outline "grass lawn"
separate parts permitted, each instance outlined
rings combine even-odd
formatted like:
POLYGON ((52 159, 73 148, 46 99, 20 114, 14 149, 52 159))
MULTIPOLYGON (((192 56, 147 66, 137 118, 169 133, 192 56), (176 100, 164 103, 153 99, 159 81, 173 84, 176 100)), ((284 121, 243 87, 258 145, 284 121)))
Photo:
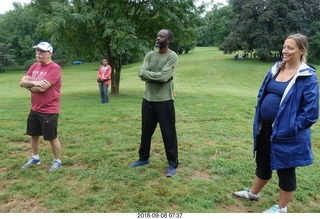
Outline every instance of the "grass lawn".
MULTIPOLYGON (((270 207, 277 202, 278 196, 277 176, 274 171, 274 177, 263 191, 259 203, 236 199, 231 196, 231 192, 250 186, 254 176, 255 164, 252 154, 252 126, 257 93, 264 77, 273 63, 250 60, 235 61, 232 55, 225 55, 216 48, 197 48, 189 54, 179 55, 179 61, 174 81, 177 95, 175 101, 179 150, 179 166, 176 176, 172 179, 164 177, 167 165, 161 134, 158 127, 153 137, 150 164, 135 169, 128 166, 138 158, 141 121, 141 103, 145 85, 136 74, 142 62, 124 66, 121 73, 120 95, 110 95, 110 105, 100 105, 98 86, 96 81, 99 62, 63 67, 63 83, 58 133, 62 146, 62 157, 63 167, 54 173, 47 173, 53 158, 49 143, 41 140, 40 156, 42 161, 41 165, 26 169, 20 169, 31 155, 30 137, 25 134, 26 120, 30 107, 30 93, 18 85, 24 72, 8 72, 0 74, 0 212, 5 213, 10 212, 95 213, 175 212, 192 213, 223 213, 260 212, 270 207)), ((297 169, 298 188, 293 199, 288 208, 288 212, 320 212, 319 176, 320 158, 320 127, 318 123, 313 126, 313 149, 315 161, 313 165, 297 169)))

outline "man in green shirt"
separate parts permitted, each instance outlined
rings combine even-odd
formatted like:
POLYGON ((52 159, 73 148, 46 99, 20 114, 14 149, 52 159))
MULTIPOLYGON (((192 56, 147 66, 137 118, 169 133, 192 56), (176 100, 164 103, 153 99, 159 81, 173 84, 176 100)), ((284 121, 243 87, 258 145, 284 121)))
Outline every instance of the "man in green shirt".
POLYGON ((169 166, 165 176, 170 177, 174 176, 178 165, 178 147, 175 123, 174 92, 173 78, 178 60, 177 54, 168 48, 172 40, 173 34, 169 29, 163 29, 158 32, 155 45, 159 50, 148 52, 145 57, 142 66, 139 70, 138 76, 145 82, 145 91, 142 103, 142 127, 141 142, 139 150, 139 160, 130 165, 133 167, 137 167, 142 165, 149 164, 151 139, 158 123, 159 123, 165 148, 167 158, 169 166))

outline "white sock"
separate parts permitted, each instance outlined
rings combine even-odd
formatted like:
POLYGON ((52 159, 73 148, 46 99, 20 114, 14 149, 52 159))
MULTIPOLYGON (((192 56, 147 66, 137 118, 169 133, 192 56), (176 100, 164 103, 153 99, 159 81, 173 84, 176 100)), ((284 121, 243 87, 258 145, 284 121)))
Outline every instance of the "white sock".
POLYGON ((59 159, 54 159, 54 161, 61 163, 61 160, 59 159))
POLYGON ((277 207, 279 207, 281 212, 286 213, 287 211, 287 206, 283 208, 279 206, 277 207))
POLYGON ((39 155, 32 155, 33 158, 39 160, 39 158, 40 160, 39 155))
POLYGON ((249 193, 255 196, 259 196, 259 193, 257 194, 252 193, 250 189, 249 192, 249 193))

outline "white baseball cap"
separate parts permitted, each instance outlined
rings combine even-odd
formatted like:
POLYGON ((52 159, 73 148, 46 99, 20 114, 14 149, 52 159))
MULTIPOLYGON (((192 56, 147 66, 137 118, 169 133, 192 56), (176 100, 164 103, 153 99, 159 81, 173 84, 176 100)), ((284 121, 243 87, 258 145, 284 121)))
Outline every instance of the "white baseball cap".
POLYGON ((51 53, 53 52, 53 48, 51 44, 47 42, 41 42, 37 45, 32 47, 35 49, 37 48, 42 50, 45 51, 49 51, 51 53))

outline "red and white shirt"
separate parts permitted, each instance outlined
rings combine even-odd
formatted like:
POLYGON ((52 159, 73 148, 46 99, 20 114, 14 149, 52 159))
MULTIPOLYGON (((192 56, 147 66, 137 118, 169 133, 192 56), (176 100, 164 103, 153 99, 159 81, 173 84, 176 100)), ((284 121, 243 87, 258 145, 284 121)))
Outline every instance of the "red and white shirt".
POLYGON ((60 94, 62 83, 62 74, 60 66, 54 62, 52 62, 46 65, 42 65, 38 62, 33 64, 25 75, 31 77, 31 80, 35 81, 46 80, 48 81, 53 85, 44 92, 37 93, 33 92, 31 94, 31 109, 34 111, 47 114, 58 114, 60 110, 60 94))

